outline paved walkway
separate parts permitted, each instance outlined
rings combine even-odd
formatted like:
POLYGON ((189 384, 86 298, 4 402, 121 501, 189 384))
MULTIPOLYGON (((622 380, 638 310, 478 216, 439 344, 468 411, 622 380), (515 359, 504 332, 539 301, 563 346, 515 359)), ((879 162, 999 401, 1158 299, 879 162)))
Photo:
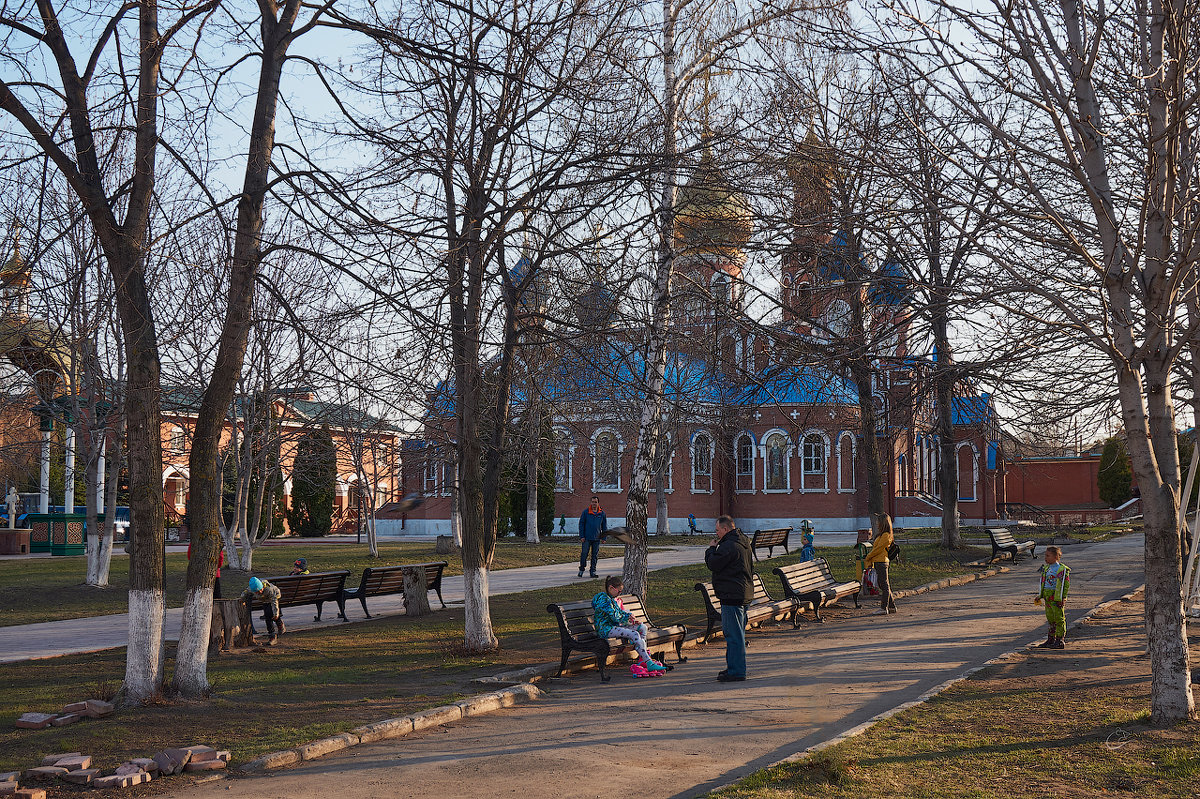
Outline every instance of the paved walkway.
MULTIPOLYGON (((109 615, 25 625, 0 627, 0 663, 6 663, 121 647, 128 642, 128 614, 109 615)), ((499 595, 563 585, 577 582, 577 564, 567 563, 492 571, 489 582, 489 595, 499 595)), ((283 614, 289 631, 345 623, 337 619, 337 605, 327 602, 322 611, 323 621, 315 622, 312 606, 284 609, 283 614)), ((703 562, 704 546, 692 546, 649 552, 649 565, 652 570, 703 562)), ((396 615, 403 612, 403 597, 396 595, 367 600, 372 616, 396 615)), ((442 595, 447 603, 463 602, 463 577, 444 577, 442 595)), ((174 607, 166 612, 166 636, 168 640, 178 640, 182 610, 174 607)), ((602 574, 620 573, 624 558, 604 558, 598 563, 602 574)), ((347 603, 347 617, 350 622, 364 621, 361 605, 355 600, 347 603)), ((227 584, 223 587, 229 596, 234 588, 227 584)), ((435 594, 431 599, 434 609, 439 607, 435 594)))
MULTIPOLYGON (((721 644, 690 650, 689 661, 662 678, 636 680, 621 670, 604 686, 594 671, 540 683, 549 695, 540 701, 374 745, 362 746, 271 775, 188 787, 170 793, 174 799, 297 799, 335 795, 342 799, 371 799, 378 796, 509 796, 542 799, 598 795, 692 797, 823 741, 1013 648, 1044 637, 1044 615, 1032 603, 1038 562, 1026 560, 1005 575, 904 600, 897 615, 876 616, 869 609, 832 612, 828 623, 807 625, 794 633, 788 624, 751 635, 750 681, 732 686, 713 680, 724 662, 721 644)), ((1123 595, 1142 583, 1142 537, 1131 535, 1107 543, 1065 547, 1064 560, 1073 567, 1068 622, 1100 602, 1123 595)), ((1036 655, 1071 662, 1071 650, 1036 655)))

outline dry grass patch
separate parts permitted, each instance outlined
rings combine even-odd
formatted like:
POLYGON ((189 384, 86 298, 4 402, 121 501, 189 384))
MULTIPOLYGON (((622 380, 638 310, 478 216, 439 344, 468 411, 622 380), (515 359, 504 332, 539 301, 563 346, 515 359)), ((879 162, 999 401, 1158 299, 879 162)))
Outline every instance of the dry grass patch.
POLYGON ((1200 768, 1200 723, 1159 730, 1148 725, 1149 665, 1144 650, 1141 603, 1121 604, 1070 638, 1068 651, 1053 653, 1030 652, 959 685, 925 704, 872 727, 866 734, 828 749, 809 759, 761 771, 729 789, 711 794, 722 799, 779 799, 783 797, 833 797, 837 799, 890 796, 920 799, 1042 797, 1195 797, 1200 768))

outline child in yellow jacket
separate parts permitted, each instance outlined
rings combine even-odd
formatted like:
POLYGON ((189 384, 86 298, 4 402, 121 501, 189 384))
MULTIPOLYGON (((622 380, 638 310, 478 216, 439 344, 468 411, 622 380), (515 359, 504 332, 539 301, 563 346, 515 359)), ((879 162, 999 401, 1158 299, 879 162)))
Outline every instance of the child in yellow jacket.
POLYGON ((1048 546, 1045 550, 1044 557, 1045 563, 1039 570, 1039 591, 1034 604, 1044 604, 1048 628, 1048 638, 1038 648, 1065 649, 1065 600, 1069 591, 1070 568, 1061 562, 1061 549, 1056 546, 1048 546))

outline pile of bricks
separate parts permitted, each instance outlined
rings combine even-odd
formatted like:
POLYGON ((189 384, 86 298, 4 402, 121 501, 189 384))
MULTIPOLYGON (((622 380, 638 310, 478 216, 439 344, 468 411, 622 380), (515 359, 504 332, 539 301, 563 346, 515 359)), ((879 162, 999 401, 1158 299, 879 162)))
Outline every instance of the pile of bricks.
POLYGON ((148 782, 157 777, 190 772, 213 771, 226 768, 230 758, 229 751, 219 751, 209 746, 195 745, 181 748, 163 750, 151 758, 136 758, 125 762, 108 774, 99 768, 92 768, 92 757, 78 752, 53 754, 44 758, 41 765, 24 771, 0 774, 0 797, 12 796, 16 799, 47 799, 44 788, 27 787, 30 782, 40 783, 58 781, 99 789, 114 788, 126 788, 148 782))
POLYGON ((112 714, 115 709, 113 704, 99 699, 89 699, 84 701, 72 703, 65 706, 60 713, 42 713, 30 712, 22 714, 16 722, 16 727, 24 729, 42 729, 52 726, 64 726, 86 718, 101 718, 112 714))

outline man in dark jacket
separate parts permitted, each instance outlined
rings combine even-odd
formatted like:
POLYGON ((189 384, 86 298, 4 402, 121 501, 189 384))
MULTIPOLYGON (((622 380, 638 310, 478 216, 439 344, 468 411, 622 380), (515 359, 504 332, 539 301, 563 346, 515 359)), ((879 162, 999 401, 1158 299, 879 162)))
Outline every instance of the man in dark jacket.
POLYGON ((598 578, 597 566, 600 543, 607 531, 606 515, 600 507, 598 496, 592 496, 590 505, 581 515, 579 522, 579 535, 581 542, 581 553, 578 576, 582 579, 590 552, 590 578, 598 578))
POLYGON ((746 677, 746 657, 745 628, 747 620, 747 607, 753 599, 753 572, 751 543, 747 537, 735 528, 733 519, 725 514, 718 518, 716 525, 717 536, 705 552, 705 564, 712 571, 714 591, 722 606, 722 630, 726 643, 726 658, 727 668, 719 673, 717 679, 722 682, 744 681, 746 677))

